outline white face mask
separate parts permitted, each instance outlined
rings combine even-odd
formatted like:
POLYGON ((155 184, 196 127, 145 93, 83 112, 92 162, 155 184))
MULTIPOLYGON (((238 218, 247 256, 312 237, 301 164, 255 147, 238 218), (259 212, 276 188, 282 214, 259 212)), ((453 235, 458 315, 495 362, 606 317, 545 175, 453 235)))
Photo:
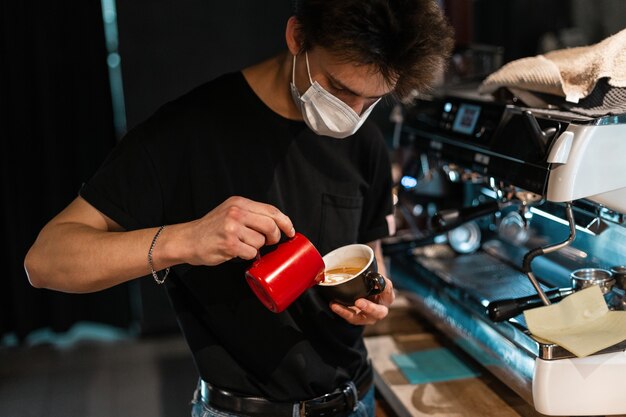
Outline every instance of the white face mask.
POLYGON ((314 82, 311 78, 308 59, 308 54, 305 52, 307 70, 311 85, 301 97, 294 82, 295 72, 296 55, 293 57, 292 80, 290 84, 292 97, 295 103, 300 109, 305 122, 309 128, 319 135, 329 136, 335 138, 344 138, 353 134, 359 129, 380 99, 375 102, 360 116, 349 106, 339 99, 327 91, 316 81, 314 82))

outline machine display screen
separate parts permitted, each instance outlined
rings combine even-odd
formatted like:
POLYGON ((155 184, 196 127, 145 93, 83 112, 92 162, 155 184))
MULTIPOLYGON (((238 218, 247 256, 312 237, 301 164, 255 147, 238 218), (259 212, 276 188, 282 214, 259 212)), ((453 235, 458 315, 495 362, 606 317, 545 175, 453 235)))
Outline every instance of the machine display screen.
POLYGON ((480 114, 481 110, 479 106, 464 103, 460 105, 452 127, 453 131, 464 134, 471 135, 473 132, 480 114))

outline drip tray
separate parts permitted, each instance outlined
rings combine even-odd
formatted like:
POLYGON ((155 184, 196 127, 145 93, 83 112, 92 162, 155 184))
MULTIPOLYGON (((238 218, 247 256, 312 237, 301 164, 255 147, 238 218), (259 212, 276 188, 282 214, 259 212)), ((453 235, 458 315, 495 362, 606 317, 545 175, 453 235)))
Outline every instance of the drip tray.
MULTIPOLYGON (((456 256, 443 248, 435 250, 437 256, 433 257, 432 248, 430 253, 419 253, 422 251, 414 251, 415 259, 422 265, 447 283, 463 290, 470 296, 484 305, 490 302, 505 299, 525 297, 537 294, 526 275, 488 254, 484 252, 456 256)), ((546 291, 550 289, 541 283, 542 290, 546 291)))

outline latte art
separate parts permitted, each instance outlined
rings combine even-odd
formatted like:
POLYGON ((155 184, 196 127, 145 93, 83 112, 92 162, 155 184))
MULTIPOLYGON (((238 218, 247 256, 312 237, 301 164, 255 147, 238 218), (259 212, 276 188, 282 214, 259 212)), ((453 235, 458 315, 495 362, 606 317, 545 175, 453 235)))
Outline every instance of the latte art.
POLYGON ((327 268, 324 274, 324 280, 318 285, 336 285, 349 280, 361 272, 370 260, 366 258, 352 258, 344 260, 343 265, 327 268))
POLYGON ((353 268, 349 271, 345 268, 338 268, 325 272, 324 279, 323 283, 320 285, 331 285, 339 283, 354 277, 354 275, 358 273, 360 269, 353 268))
POLYGON ((355 275, 345 274, 326 274, 323 283, 320 284, 323 285, 334 285, 349 279, 353 277, 355 275))

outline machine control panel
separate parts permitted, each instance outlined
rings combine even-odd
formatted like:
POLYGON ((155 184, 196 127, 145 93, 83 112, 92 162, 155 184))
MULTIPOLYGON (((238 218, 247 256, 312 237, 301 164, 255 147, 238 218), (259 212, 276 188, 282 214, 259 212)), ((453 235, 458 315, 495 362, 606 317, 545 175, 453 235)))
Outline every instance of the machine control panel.
POLYGON ((504 104, 451 97, 443 97, 438 99, 419 101, 408 110, 402 132, 409 136, 420 150, 433 154, 437 157, 459 165, 482 174, 497 177, 527 190, 540 194, 544 194, 550 167, 548 156, 553 140, 566 129, 568 123, 556 119, 536 116, 531 110, 504 104))

